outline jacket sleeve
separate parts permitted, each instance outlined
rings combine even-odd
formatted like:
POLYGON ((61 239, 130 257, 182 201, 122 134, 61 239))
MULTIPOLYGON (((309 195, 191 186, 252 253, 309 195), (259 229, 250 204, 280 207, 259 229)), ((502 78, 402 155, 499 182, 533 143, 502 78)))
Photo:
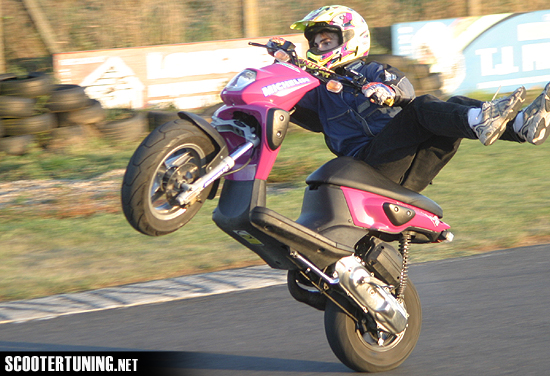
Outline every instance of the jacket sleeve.
POLYGON ((302 128, 315 132, 321 132, 324 130, 317 111, 318 102, 318 98, 316 89, 314 89, 307 93, 296 105, 291 115, 291 121, 302 128))
POLYGON ((374 61, 366 64, 364 74, 369 82, 380 82, 392 88, 396 94, 394 107, 395 106, 403 107, 415 98, 415 94, 414 87, 405 75, 405 74, 398 69, 387 64, 381 64, 374 61))

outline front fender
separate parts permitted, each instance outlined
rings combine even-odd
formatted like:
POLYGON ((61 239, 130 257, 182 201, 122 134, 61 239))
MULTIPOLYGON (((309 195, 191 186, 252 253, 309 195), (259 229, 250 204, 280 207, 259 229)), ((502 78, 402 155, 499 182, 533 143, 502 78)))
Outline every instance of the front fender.
POLYGON ((227 156, 228 152, 226 142, 216 129, 207 121, 200 116, 196 114, 185 111, 181 111, 177 113, 181 119, 189 121, 196 125, 200 129, 215 142, 219 149, 218 156, 223 158, 227 156), (223 156, 219 154, 224 153, 223 156))

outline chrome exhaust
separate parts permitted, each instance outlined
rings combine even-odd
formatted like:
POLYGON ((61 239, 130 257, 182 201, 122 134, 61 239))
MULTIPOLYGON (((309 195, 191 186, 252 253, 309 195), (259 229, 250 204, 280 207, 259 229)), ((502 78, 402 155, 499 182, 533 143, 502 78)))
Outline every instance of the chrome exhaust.
POLYGON ((292 250, 291 256, 299 260, 302 264, 321 278, 326 282, 332 285, 339 285, 355 302, 365 313, 371 314, 381 329, 392 334, 398 334, 402 332, 406 329, 408 319, 408 315, 403 305, 390 293, 390 287, 383 282, 373 276, 361 263, 356 256, 347 256, 340 259, 336 264, 333 279, 319 269, 312 263, 297 252, 292 250))
POLYGON ((390 287, 373 276, 361 263, 355 256, 348 256, 341 259, 336 263, 335 270, 335 276, 337 276, 340 285, 357 304, 366 312, 370 313, 382 330, 386 331, 392 334, 398 334, 404 331, 407 325, 407 312, 400 302, 390 293, 390 287))

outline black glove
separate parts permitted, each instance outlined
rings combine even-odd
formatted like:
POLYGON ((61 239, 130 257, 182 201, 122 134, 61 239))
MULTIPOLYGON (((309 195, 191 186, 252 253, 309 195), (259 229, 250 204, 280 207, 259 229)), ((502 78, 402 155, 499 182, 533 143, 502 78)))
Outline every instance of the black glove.
POLYGON ((267 44, 267 49, 269 54, 273 56, 274 55, 276 51, 281 49, 288 52, 293 51, 295 48, 294 44, 291 42, 279 37, 272 37, 274 38, 270 38, 267 44))

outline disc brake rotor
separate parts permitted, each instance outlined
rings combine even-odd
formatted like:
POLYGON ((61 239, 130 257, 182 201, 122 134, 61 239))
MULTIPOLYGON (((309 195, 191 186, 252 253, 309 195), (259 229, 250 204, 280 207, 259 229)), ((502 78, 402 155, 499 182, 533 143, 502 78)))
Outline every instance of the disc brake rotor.
POLYGON ((194 148, 184 145, 172 151, 158 167, 154 178, 151 185, 149 199, 153 215, 161 219, 166 220, 176 217, 186 210, 175 201, 175 197, 180 193, 183 185, 192 183, 200 177, 201 167, 201 158, 198 152, 194 148))

